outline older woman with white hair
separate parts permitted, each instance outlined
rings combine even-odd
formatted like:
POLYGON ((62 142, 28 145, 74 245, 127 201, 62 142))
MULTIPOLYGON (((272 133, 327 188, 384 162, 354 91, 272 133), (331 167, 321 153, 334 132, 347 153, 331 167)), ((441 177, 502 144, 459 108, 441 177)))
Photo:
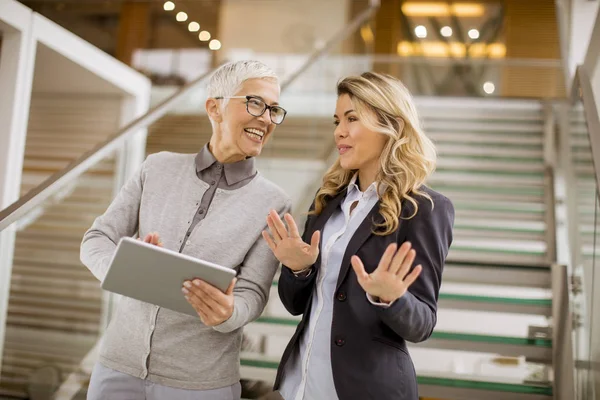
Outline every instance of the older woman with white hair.
POLYGON ((266 226, 264 219, 272 208, 282 215, 290 209, 291 202, 285 193, 256 170, 254 157, 258 156, 277 125, 283 122, 287 111, 278 105, 280 86, 275 73, 263 64, 253 60, 226 64, 216 71, 209 82, 206 108, 213 130, 211 141, 196 154, 179 154, 163 152, 149 156, 134 177, 127 182, 104 214, 97 218, 84 237, 81 248, 81 260, 100 281, 104 279, 112 255, 120 238, 138 233, 143 240, 191 256, 236 269, 238 274, 225 293, 201 280, 186 281, 182 286, 182 294, 198 313, 196 318, 126 297, 122 298, 104 338, 98 362, 93 370, 87 399, 172 399, 231 400, 240 398, 239 353, 243 326, 260 316, 267 302, 269 291, 278 263, 260 233, 266 226))

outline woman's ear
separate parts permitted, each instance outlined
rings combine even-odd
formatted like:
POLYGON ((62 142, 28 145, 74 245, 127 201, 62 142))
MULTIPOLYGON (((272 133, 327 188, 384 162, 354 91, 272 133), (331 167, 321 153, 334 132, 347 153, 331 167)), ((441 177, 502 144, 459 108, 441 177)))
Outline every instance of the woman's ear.
POLYGON ((211 120, 218 123, 222 122, 222 115, 220 107, 220 102, 217 100, 213 98, 208 98, 206 101, 205 105, 207 114, 211 120))

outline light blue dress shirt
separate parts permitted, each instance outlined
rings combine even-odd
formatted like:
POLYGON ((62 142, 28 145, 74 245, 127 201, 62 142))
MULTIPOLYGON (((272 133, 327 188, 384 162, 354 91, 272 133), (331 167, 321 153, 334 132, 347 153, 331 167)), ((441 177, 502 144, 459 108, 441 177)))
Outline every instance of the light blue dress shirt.
POLYGON ((340 207, 334 211, 323 229, 321 247, 321 266, 317 271, 316 292, 313 296, 309 322, 300 339, 300 354, 292 357, 285 368, 280 391, 285 400, 310 400, 321 399, 334 400, 338 399, 334 385, 331 363, 331 332, 334 296, 343 257, 349 242, 360 225, 378 201, 377 184, 373 183, 363 194, 356 184, 357 175, 355 174, 347 189, 347 195, 340 207), (354 202, 358 203, 351 212, 351 207, 354 202))

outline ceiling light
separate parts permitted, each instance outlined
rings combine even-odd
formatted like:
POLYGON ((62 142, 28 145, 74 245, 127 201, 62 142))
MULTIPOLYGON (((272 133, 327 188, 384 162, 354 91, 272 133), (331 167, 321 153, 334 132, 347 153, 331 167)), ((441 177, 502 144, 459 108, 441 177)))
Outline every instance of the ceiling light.
POLYGON ((415 28, 415 35, 419 38, 426 38, 427 36, 427 30, 425 26, 421 25, 420 25, 415 28))
POLYGON ((480 34, 478 30, 476 29, 470 29, 468 32, 468 36, 472 39, 474 40, 479 38, 480 34))
POLYGON ((212 50, 218 50, 221 48, 221 44, 219 40, 214 39, 212 40, 211 40, 209 44, 209 48, 212 50))
POLYGON ((464 17, 480 17, 484 15, 485 10, 483 4, 465 3, 455 3, 450 6, 451 14, 454 15, 464 17))
POLYGON ((365 43, 373 43, 374 41, 374 34, 372 29, 370 25, 363 25, 360 30, 360 34, 362 38, 365 43))
POLYGON ((448 26, 445 26, 441 28, 440 32, 442 36, 447 37, 451 37, 453 32, 452 30, 453 29, 448 26))
POLYGON ((410 56, 414 55, 415 51, 415 50, 411 42, 406 41, 402 41, 397 44, 397 54, 401 56, 410 56))
POLYGON ((445 2, 424 2, 408 1, 402 4, 401 10, 404 14, 410 17, 442 17, 454 15, 460 17, 482 17, 485 12, 485 8, 483 4, 465 3, 454 3, 450 5, 445 2))
POLYGON ((397 54, 401 56, 450 57, 450 56, 462 58, 467 56, 473 58, 484 58, 482 57, 497 59, 506 57, 506 46, 501 43, 491 43, 488 45, 479 42, 470 44, 468 46, 464 43, 459 42, 433 41, 423 41, 417 42, 401 41, 397 43, 397 54))
POLYGON ((207 31, 201 31, 199 35, 199 39, 202 41, 206 41, 210 40, 211 36, 209 32, 207 31))
POLYGON ((405 2, 401 8, 403 13, 409 16, 445 16, 449 14, 449 8, 447 4, 440 2, 432 3, 427 3, 405 2))
POLYGON ((494 93, 495 89, 495 85, 491 82, 488 81, 483 84, 483 91, 484 89, 485 93, 490 94, 494 93))
POLYGON ((163 7, 165 11, 171 11, 175 9, 175 5, 172 1, 168 1, 164 3, 163 7))
POLYGON ((188 26, 188 30, 191 32, 196 32, 200 30, 200 24, 199 24, 196 22, 190 22, 188 26))
POLYGON ((180 22, 183 22, 187 20, 188 19, 188 15, 184 12, 179 12, 176 16, 176 20, 180 22))
POLYGON ((504 44, 500 43, 492 43, 487 46, 488 57, 493 58, 504 58, 506 55, 506 47, 504 44))

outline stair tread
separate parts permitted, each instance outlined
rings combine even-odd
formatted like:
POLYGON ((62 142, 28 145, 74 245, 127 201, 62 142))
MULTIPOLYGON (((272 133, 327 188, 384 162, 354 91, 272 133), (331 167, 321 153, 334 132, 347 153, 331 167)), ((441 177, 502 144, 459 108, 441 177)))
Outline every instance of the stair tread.
MULTIPOLYGON (((439 300, 455 300, 469 302, 491 303, 502 304, 524 305, 533 306, 546 307, 550 308, 552 305, 552 299, 548 298, 534 298, 512 297, 491 296, 483 295, 467 294, 447 293, 441 292, 439 295, 439 300)), ((271 286, 278 287, 278 281, 274 280, 271 286)))
MULTIPOLYGON (((508 336, 492 335, 443 331, 433 331, 431 339, 478 342, 512 345, 529 346, 548 348, 552 348, 552 340, 543 338, 528 338, 508 336)), ((300 319, 287 317, 261 316, 254 322, 278 326, 296 327, 300 319)))
MULTIPOLYGON (((552 396, 552 386, 548 384, 542 384, 506 382, 492 380, 487 377, 461 376, 458 374, 444 374, 430 371, 424 372, 417 371, 417 379, 419 384, 424 385, 433 385, 458 387, 468 389, 479 389, 518 393, 537 394, 552 396)), ((242 367, 252 367, 276 370, 280 361, 270 358, 243 354, 240 361, 242 367)))

